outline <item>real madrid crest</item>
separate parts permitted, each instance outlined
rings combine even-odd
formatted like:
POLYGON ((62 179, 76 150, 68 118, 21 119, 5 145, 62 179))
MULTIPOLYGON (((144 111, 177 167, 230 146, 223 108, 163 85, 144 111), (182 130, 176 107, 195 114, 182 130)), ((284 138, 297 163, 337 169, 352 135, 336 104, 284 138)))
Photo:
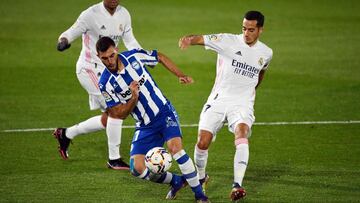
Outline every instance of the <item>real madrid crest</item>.
POLYGON ((264 60, 261 56, 258 62, 260 66, 263 66, 264 62, 264 60))
POLYGON ((217 41, 219 39, 217 35, 211 34, 213 35, 209 35, 207 36, 210 41, 217 41))
POLYGON ((122 23, 121 25, 120 23, 119 28, 120 32, 123 32, 124 31, 122 23))

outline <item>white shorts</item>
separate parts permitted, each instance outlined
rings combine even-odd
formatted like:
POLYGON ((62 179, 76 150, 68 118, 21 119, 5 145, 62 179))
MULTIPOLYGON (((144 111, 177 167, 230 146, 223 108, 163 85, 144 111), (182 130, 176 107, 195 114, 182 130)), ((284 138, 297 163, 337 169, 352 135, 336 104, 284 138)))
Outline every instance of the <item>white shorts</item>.
POLYGON ((230 132, 234 133, 237 125, 241 123, 244 123, 249 126, 250 130, 248 136, 249 138, 251 134, 251 128, 255 120, 254 112, 253 109, 245 106, 231 104, 227 103, 215 102, 206 103, 203 108, 200 117, 199 126, 199 130, 205 130, 211 132, 215 138, 216 134, 223 126, 227 121, 228 125, 228 128, 230 132))
POLYGON ((90 110, 94 110, 99 109, 103 112, 107 111, 106 110, 106 104, 104 99, 99 89, 98 84, 99 79, 104 69, 104 67, 101 63, 101 65, 94 63, 83 62, 78 61, 76 65, 77 67, 77 77, 82 87, 86 90, 89 95, 89 102, 90 110))

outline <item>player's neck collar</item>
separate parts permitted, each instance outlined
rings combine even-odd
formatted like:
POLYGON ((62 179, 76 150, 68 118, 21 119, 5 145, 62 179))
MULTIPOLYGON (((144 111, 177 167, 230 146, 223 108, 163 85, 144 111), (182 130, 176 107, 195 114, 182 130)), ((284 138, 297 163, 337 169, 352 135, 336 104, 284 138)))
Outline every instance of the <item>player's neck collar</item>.
POLYGON ((103 2, 101 2, 102 8, 103 8, 103 12, 111 16, 113 16, 121 7, 119 4, 114 10, 112 14, 105 6, 103 2))
POLYGON ((251 45, 247 45, 251 48, 255 48, 257 45, 259 40, 257 38, 256 42, 251 45))
POLYGON ((118 67, 117 74, 120 74, 125 72, 125 69, 128 64, 127 60, 120 54, 118 54, 117 67, 118 67))
POLYGON ((257 47, 257 46, 259 43, 259 38, 257 39, 255 43, 250 46, 250 45, 246 43, 244 38, 243 34, 240 34, 239 36, 242 42, 250 48, 252 48, 257 47))
POLYGON ((127 66, 129 62, 127 60, 124 55, 120 53, 119 55, 118 53, 118 56, 120 60, 124 66, 125 68, 127 66))

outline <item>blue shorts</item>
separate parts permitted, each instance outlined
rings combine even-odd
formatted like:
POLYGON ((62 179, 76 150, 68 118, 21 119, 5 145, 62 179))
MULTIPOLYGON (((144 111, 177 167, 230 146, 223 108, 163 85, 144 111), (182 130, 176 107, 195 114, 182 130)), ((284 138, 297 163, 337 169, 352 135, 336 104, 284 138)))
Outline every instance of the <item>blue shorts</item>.
POLYGON ((169 140, 175 137, 181 137, 181 131, 179 123, 178 116, 173 106, 169 103, 166 103, 155 118, 148 125, 141 127, 136 127, 134 134, 130 151, 130 156, 138 154, 143 154, 145 155, 148 151, 154 147, 163 147, 164 143, 169 140))

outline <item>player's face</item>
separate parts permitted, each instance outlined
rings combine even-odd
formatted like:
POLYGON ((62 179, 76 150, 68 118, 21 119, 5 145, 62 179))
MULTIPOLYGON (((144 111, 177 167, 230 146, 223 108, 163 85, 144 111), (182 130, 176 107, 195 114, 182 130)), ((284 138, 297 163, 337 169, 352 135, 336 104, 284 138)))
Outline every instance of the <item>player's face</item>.
POLYGON ((106 67, 110 70, 113 71, 117 71, 117 61, 118 57, 116 48, 112 46, 110 46, 108 50, 104 52, 99 51, 98 56, 106 67))
POLYGON ((263 28, 256 25, 257 24, 257 20, 248 20, 244 18, 243 23, 242 31, 243 33, 244 41, 250 46, 254 45, 259 37, 261 33, 263 28))
POLYGON ((119 1, 117 0, 103 0, 104 6, 110 9, 114 9, 119 5, 119 1))

